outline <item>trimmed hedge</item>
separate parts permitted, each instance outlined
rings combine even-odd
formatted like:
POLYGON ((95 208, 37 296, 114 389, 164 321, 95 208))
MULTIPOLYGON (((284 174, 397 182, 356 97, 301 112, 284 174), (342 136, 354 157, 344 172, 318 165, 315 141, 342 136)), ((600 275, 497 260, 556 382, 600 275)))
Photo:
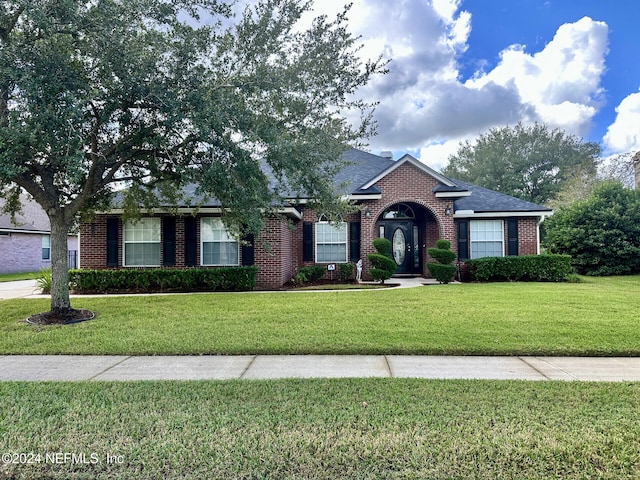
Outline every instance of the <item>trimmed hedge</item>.
POLYGON ((571 264, 571 257, 567 255, 549 255, 510 256, 504 257, 488 257, 470 260, 466 262, 469 267, 469 272, 473 281, 547 281, 554 282, 565 281, 573 271, 571 264))
POLYGON ((257 269, 254 265, 244 267, 210 268, 166 269, 130 269, 108 270, 70 270, 69 274, 70 288, 76 293, 110 293, 133 292, 139 293, 156 292, 230 291, 240 291, 251 290, 256 287, 257 269))

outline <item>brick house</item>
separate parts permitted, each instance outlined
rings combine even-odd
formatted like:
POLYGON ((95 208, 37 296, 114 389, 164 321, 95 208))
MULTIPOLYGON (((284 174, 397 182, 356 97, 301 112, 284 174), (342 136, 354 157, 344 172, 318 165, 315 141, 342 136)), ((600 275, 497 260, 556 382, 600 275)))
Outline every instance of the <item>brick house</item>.
MULTIPOLYGON (((22 211, 15 216, 15 223, 8 214, 0 214, 0 221, 0 273, 11 273, 36 272, 42 269, 51 267, 50 222, 44 210, 35 202, 25 195, 21 195, 22 211)), ((75 268, 77 264, 78 235, 69 235, 67 241, 70 268, 75 268)), ((0 208, 4 201, 0 199, 0 208)))
POLYGON ((279 210, 282 217, 269 219, 259 238, 250 238, 241 243, 227 233, 220 218, 221 208, 217 200, 209 200, 199 207, 195 216, 193 208, 183 207, 168 213, 156 212, 136 222, 123 221, 118 209, 99 215, 80 227, 80 268, 115 268, 221 266, 255 265, 259 268, 258 283, 259 288, 278 288, 288 282, 300 267, 310 265, 332 265, 364 259, 363 277, 367 279, 369 266, 366 256, 374 251, 372 243, 376 237, 386 237, 392 242, 394 259, 398 266, 395 274, 427 276, 427 250, 439 239, 449 239, 460 261, 487 256, 539 254, 539 224, 552 213, 551 209, 444 176, 407 154, 397 160, 352 149, 343 154, 350 164, 336 177, 336 185, 348 180, 348 189, 344 193, 357 209, 338 225, 327 222, 323 215, 308 208, 304 198, 293 198, 279 210))

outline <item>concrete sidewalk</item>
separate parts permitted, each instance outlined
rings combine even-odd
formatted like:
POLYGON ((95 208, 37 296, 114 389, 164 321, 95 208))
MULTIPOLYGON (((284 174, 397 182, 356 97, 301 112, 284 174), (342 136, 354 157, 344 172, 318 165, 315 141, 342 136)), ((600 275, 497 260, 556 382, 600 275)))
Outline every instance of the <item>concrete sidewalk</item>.
POLYGON ((312 378, 380 377, 393 378, 522 380, 640 381, 640 358, 530 357, 429 356, 378 355, 350 356, 296 355, 194 356, 123 356, 8 355, 0 357, 0 381, 84 381, 91 380, 114 381, 141 380, 202 380, 312 378))

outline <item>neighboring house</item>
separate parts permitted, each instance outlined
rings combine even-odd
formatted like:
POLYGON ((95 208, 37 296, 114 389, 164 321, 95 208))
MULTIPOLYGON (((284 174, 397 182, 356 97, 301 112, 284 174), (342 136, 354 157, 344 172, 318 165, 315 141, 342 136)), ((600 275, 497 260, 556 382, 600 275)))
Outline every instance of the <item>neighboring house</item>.
POLYGON ((308 208, 304 198, 293 198, 280 208, 284 218, 271 218, 258 238, 240 242, 227 233, 222 222, 220 204, 215 200, 205 201, 193 216, 193 208, 185 206, 170 214, 159 211, 136 222, 121 220, 122 210, 114 209, 81 226, 80 243, 80 268, 112 268, 171 267, 256 265, 258 269, 258 287, 277 288, 288 282, 300 267, 317 264, 330 266, 364 259, 363 277, 368 278, 367 254, 374 252, 372 241, 383 236, 392 242, 394 259, 398 265, 396 274, 429 276, 426 265, 429 260, 427 250, 439 239, 449 239, 460 261, 487 256, 539 254, 539 225, 553 210, 444 176, 408 154, 397 160, 352 149, 343 154, 350 163, 336 178, 336 185, 349 181, 345 195, 358 209, 337 225, 328 223, 323 215, 308 208))
MULTIPOLYGON (((16 215, 14 224, 10 215, 4 214, 0 215, 0 273, 11 273, 34 272, 51 267, 50 223, 46 214, 39 204, 32 200, 26 195, 21 195, 22 211, 16 215)), ((69 260, 70 268, 77 268, 77 259, 78 239, 77 235, 69 235, 68 240, 69 260)), ((0 200, 1 207, 4 200, 0 200)))

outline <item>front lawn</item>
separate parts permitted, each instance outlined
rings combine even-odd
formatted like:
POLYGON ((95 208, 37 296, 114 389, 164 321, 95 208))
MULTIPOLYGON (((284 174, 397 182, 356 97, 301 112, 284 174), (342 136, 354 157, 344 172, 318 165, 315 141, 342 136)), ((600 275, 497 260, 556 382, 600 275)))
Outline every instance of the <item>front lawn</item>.
POLYGON ((103 479, 240 479, 294 478, 303 479, 410 479, 417 478, 532 479, 639 478, 640 468, 640 384, 539 382, 435 381, 400 379, 347 379, 212 382, 62 383, 0 383, 1 412, 0 419, 0 478, 103 479))
POLYGON ((123 297, 75 298, 72 304, 77 308, 88 308, 97 312, 96 320, 68 326, 36 327, 19 322, 30 315, 48 309, 48 301, 42 298, 0 301, 0 354, 386 354, 585 355, 640 355, 640 276, 628 277, 590 278, 579 284, 535 283, 508 283, 423 286, 419 288, 364 291, 241 293, 123 297))
POLYGON ((23 280, 31 280, 39 278, 41 274, 40 272, 26 272, 22 273, 10 273, 0 274, 0 282, 18 281, 23 280))

